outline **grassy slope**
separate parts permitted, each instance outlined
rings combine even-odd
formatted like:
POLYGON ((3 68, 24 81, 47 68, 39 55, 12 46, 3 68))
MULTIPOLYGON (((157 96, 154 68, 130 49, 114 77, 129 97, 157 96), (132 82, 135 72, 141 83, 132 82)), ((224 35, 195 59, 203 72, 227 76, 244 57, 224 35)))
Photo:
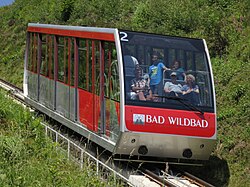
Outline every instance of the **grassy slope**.
POLYGON ((229 184, 232 186, 247 186, 250 182, 250 105, 250 75, 249 77, 250 69, 250 46, 245 43, 246 41, 250 41, 250 27, 243 32, 240 41, 236 45, 233 51, 221 62, 221 59, 214 59, 214 65, 216 86, 218 113, 218 143, 214 155, 225 160, 228 165, 230 173, 230 179, 229 184), (238 46, 240 50, 235 50, 238 46))
POLYGON ((0 70, 1 78, 8 80, 14 83, 20 87, 22 86, 23 68, 25 44, 25 39, 26 33, 25 35, 26 26, 23 25, 25 24, 20 24, 20 22, 17 22, 13 19, 11 17, 12 12, 10 7, 3 7, 5 8, 0 8, 1 15, 0 17, 0 21, 2 24, 0 28, 0 44, 1 42, 0 49, 1 53, 0 54, 0 70), (22 38, 24 39, 19 39, 22 38))
POLYGON ((87 163, 83 170, 80 170, 78 166, 68 161, 66 153, 65 155, 56 148, 56 144, 47 139, 44 133, 44 130, 40 124, 38 119, 33 119, 29 111, 25 110, 20 106, 4 96, 6 94, 0 88, 0 126, 1 124, 0 133, 0 186, 104 186, 104 183, 100 181, 93 170, 89 168, 92 166, 87 163))
POLYGON ((161 33, 205 38, 208 44, 212 57, 213 71, 214 69, 218 115, 218 144, 214 151, 210 165, 208 165, 200 172, 207 178, 216 178, 216 184, 219 186, 227 185, 232 186, 247 186, 250 182, 250 128, 249 124, 250 118, 250 90, 249 86, 250 58, 250 46, 245 42, 250 41, 250 26, 246 24, 250 21, 248 1, 214 1, 198 0, 196 4, 192 1, 184 0, 173 1, 169 2, 161 0, 157 1, 135 1, 127 0, 121 1, 106 0, 92 1, 91 3, 81 0, 74 0, 75 5, 73 10, 73 0, 67 0, 63 1, 53 0, 49 2, 42 0, 16 0, 16 3, 11 7, 0 10, 0 19, 1 23, 0 30, 0 76, 15 83, 20 86, 22 85, 22 73, 25 39, 25 29, 28 22, 36 22, 62 24, 85 25, 115 27, 161 33), (35 6, 40 2, 40 6, 35 6))

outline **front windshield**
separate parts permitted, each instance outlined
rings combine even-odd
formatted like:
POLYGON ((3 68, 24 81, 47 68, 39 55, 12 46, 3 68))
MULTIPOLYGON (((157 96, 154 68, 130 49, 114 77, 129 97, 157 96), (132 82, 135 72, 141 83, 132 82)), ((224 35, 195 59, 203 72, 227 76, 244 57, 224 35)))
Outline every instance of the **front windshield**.
POLYGON ((165 107, 182 109, 186 108, 178 99, 183 99, 185 101, 197 107, 209 109, 213 108, 213 101, 211 85, 211 77, 208 65, 207 57, 205 51, 203 40, 197 39, 182 38, 165 36, 141 33, 125 31, 121 31, 120 36, 122 48, 124 67, 125 92, 126 98, 125 103, 129 105, 138 105, 158 107, 165 107), (172 99, 177 97, 177 99, 172 99))

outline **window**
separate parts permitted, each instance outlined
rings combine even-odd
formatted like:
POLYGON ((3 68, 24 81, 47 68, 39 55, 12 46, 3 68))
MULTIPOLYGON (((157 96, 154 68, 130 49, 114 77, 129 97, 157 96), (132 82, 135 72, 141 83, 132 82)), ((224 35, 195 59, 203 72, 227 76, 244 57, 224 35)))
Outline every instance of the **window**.
POLYGON ((74 40, 72 39, 69 40, 69 46, 70 44, 68 51, 69 49, 68 53, 69 51, 69 58, 68 60, 70 61, 69 65, 70 63, 69 69, 70 67, 70 85, 73 86, 74 86, 75 74, 75 62, 74 57, 75 59, 74 54, 75 56, 74 49, 74 40))
POLYGON ((45 75, 43 76, 48 76, 48 65, 49 61, 48 58, 49 60, 48 47, 49 49, 48 42, 48 36, 46 35, 42 35, 41 40, 41 48, 42 46, 41 55, 41 61, 40 74, 45 75))
POLYGON ((197 88, 200 92, 191 99, 187 98, 189 102, 199 107, 207 107, 205 108, 213 107, 213 94, 211 84, 211 76, 208 64, 203 41, 198 39, 181 38, 133 32, 126 31, 121 33, 122 49, 123 54, 125 89, 126 104, 161 107, 165 108, 166 107, 178 109, 187 109, 182 103, 177 100, 172 100, 165 97, 169 94, 164 90, 165 82, 172 82, 171 74, 175 71, 177 79, 177 83, 180 84, 178 91, 182 97, 186 97, 188 95, 183 94, 186 87, 185 77, 190 74, 192 78, 192 84, 189 86, 197 85, 197 88), (152 89, 157 90, 151 95, 143 90, 144 96, 143 98, 139 92, 132 89, 132 80, 147 79, 144 77, 150 77, 151 91, 152 89), (158 60, 156 61, 151 58, 157 54, 158 56, 153 58, 158 60), (135 71, 138 66, 142 71, 135 71), (170 70, 163 71, 165 66, 170 70), (135 75, 139 72, 142 75, 135 75), (131 57, 129 61, 128 55, 131 57), (124 38, 126 35, 126 41, 124 38), (158 75, 154 77, 153 75, 158 75))
POLYGON ((37 39, 38 35, 35 33, 30 33, 29 49, 28 66, 28 70, 33 71, 31 72, 37 73, 37 64, 38 60, 37 56, 38 48, 38 37, 37 39))
POLYGON ((91 62, 92 50, 91 52, 92 46, 92 42, 89 40, 83 39, 79 39, 79 53, 78 51, 79 57, 79 64, 78 69, 79 77, 78 81, 79 81, 78 85, 79 87, 88 91, 91 91, 90 82, 92 79, 91 75, 92 75, 91 67, 92 61, 91 62))
POLYGON ((62 82, 65 82, 65 79, 67 76, 65 71, 66 67, 65 67, 67 63, 66 60, 66 51, 67 47, 66 45, 66 41, 63 37, 59 37, 57 38, 58 48, 58 80, 62 82))
POLYGON ((48 36, 47 39, 48 57, 48 75, 50 79, 54 79, 54 37, 56 36, 48 36))
POLYGON ((67 37, 59 37, 57 38, 58 48, 58 80, 62 82, 67 84, 74 83, 74 53, 73 46, 74 46, 71 38, 67 37), (71 82, 70 79, 73 79, 71 82))
POLYGON ((53 47, 53 36, 49 35, 42 35, 41 44, 41 62, 40 73, 43 75, 52 79, 55 77, 53 77, 54 67, 54 61, 53 56, 54 58, 53 47))
POLYGON ((105 96, 112 99, 119 101, 120 99, 120 87, 118 70, 118 66, 117 55, 115 45, 115 43, 107 42, 105 42, 104 47, 105 53, 104 58, 105 62, 104 63, 104 73, 105 81, 104 79, 105 91, 105 96))
POLYGON ((95 50, 92 50, 92 67, 94 71, 91 71, 94 73, 94 77, 95 83, 93 89, 93 90, 96 95, 100 95, 100 41, 92 41, 92 48, 95 50))

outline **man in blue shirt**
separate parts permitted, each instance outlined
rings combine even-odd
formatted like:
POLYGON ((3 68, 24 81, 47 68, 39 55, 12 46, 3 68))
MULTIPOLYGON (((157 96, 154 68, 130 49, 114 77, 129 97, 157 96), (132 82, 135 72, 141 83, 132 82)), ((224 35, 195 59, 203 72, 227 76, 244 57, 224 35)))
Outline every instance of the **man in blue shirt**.
POLYGON ((150 89, 151 89, 153 94, 158 94, 156 95, 162 96, 163 87, 162 83, 163 75, 163 71, 170 70, 170 69, 166 67, 163 63, 163 61, 159 60, 158 57, 159 55, 157 53, 153 53, 152 58, 152 64, 149 68, 150 84, 150 89))

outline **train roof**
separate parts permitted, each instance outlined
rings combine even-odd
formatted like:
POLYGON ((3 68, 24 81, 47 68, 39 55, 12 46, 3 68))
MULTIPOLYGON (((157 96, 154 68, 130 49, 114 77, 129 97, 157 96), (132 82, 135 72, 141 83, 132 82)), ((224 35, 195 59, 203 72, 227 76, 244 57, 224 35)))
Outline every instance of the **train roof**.
POLYGON ((108 28, 96 27, 80 26, 76 26, 62 25, 46 24, 34 23, 30 23, 29 22, 28 27, 46 28, 55 29, 72 30, 84 31, 95 32, 102 32, 109 33, 113 33, 118 29, 112 28, 108 28))
POLYGON ((119 31, 131 32, 140 34, 151 35, 160 36, 164 37, 184 39, 191 40, 205 40, 201 38, 184 37, 182 36, 177 36, 161 34, 152 33, 139 31, 135 31, 122 29, 116 28, 95 27, 89 26, 80 26, 74 25, 76 26, 70 25, 63 25, 47 24, 33 23, 29 23, 28 25, 28 31, 31 31, 29 28, 38 28, 57 29, 66 30, 83 31, 92 32, 105 33, 114 34, 116 31, 121 30, 119 31))

